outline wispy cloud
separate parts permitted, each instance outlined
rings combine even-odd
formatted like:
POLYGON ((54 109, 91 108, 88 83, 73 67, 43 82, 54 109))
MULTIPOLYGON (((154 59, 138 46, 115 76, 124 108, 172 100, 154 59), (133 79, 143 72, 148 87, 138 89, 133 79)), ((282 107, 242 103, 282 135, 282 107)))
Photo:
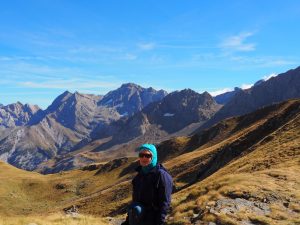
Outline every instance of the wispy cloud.
POLYGON ((52 80, 40 82, 29 81, 23 82, 19 82, 18 85, 22 87, 31 88, 55 89, 60 89, 67 90, 65 89, 72 90, 82 90, 92 88, 115 88, 121 85, 119 83, 105 82, 92 80, 74 79, 62 79, 60 80, 52 80))
POLYGON ((252 87, 254 85, 252 84, 242 84, 241 87, 243 89, 248 89, 252 87))
POLYGON ((151 50, 155 48, 156 44, 152 42, 148 42, 150 43, 140 43, 137 45, 140 50, 146 51, 151 50))
POLYGON ((254 43, 246 43, 247 39, 248 38, 254 35, 254 32, 243 32, 245 33, 240 33, 240 34, 228 37, 224 40, 221 42, 220 46, 223 50, 228 51, 241 51, 243 52, 254 51, 255 49, 256 44, 254 43))
POLYGON ((130 61, 136 60, 138 57, 137 55, 131 53, 127 53, 119 57, 117 57, 118 59, 130 61))
POLYGON ((174 45, 168 44, 160 44, 156 46, 162 48, 178 49, 213 49, 218 47, 213 46, 209 46, 193 45, 176 45, 172 44, 174 45))
MULTIPOLYGON (((230 88, 226 87, 228 88, 224 88, 217 90, 213 91, 209 91, 210 94, 215 97, 216 96, 227 92, 231 92, 234 91, 234 88, 230 88)), ((243 84, 239 87, 242 89, 248 89, 252 87, 254 85, 252 84, 243 84)))
POLYGON ((213 96, 215 96, 228 92, 235 90, 232 88, 224 88, 219 90, 213 91, 208 92, 213 96))
POLYGON ((158 43, 150 42, 148 43, 140 43, 137 45, 140 50, 144 50, 145 51, 162 48, 165 49, 211 49, 218 48, 215 46, 200 45, 196 45, 194 42, 193 44, 187 43, 174 44, 166 43, 158 43))
POLYGON ((253 57, 249 56, 233 56, 228 58, 230 60, 238 63, 241 65, 251 65, 251 67, 270 67, 279 66, 294 65, 298 65, 299 63, 299 59, 294 57, 293 58, 289 57, 283 58, 284 57, 274 56, 257 56, 253 57))
POLYGON ((275 77, 279 74, 273 73, 270 74, 263 77, 263 80, 266 81, 273 77, 275 77))
POLYGON ((105 46, 80 46, 72 48, 71 48, 67 51, 74 54, 91 53, 112 53, 121 52, 125 49, 123 47, 119 47, 105 46))

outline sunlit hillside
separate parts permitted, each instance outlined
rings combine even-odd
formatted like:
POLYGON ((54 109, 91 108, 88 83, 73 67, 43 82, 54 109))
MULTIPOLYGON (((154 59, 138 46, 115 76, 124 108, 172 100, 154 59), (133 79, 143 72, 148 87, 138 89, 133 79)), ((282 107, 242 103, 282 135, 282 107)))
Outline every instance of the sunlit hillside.
POLYGON ((198 141, 207 147, 200 147, 191 152, 182 155, 167 162, 167 166, 177 163, 171 170, 173 174, 177 174, 176 179, 178 186, 183 189, 174 195, 172 219, 176 224, 189 224, 198 221, 211 221, 221 224, 294 224, 300 223, 300 182, 298 178, 300 171, 300 106, 299 101, 290 101, 273 107, 271 112, 272 106, 246 116, 227 120, 208 131, 211 135, 210 140, 205 143, 199 135, 198 141), (219 135, 214 137, 214 132, 220 132, 220 127, 224 128, 219 135), (220 136, 226 139, 215 142, 220 136), (255 123, 248 123, 255 120, 255 123))

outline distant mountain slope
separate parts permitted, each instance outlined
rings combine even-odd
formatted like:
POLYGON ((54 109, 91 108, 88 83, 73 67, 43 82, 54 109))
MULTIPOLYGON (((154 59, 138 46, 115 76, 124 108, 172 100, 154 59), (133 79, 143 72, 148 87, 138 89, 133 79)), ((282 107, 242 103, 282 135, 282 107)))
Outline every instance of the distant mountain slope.
POLYGON ((101 101, 97 104, 108 107, 113 108, 121 115, 126 116, 131 116, 135 113, 141 110, 151 102, 159 101, 164 98, 167 94, 167 92, 163 90, 156 91, 155 89, 151 88, 144 88, 138 85, 131 83, 124 84, 119 88, 106 94, 101 101))
POLYGON ((130 156, 138 145, 144 142, 152 142, 157 143, 183 130, 180 135, 190 133, 190 129, 186 129, 195 123, 199 126, 209 119, 221 106, 217 104, 211 96, 206 92, 201 94, 189 89, 173 92, 160 101, 154 102, 145 107, 143 110, 130 117, 111 123, 108 128, 97 133, 93 134, 94 139, 90 142, 85 143, 79 146, 74 153, 65 157, 56 158, 55 162, 48 165, 44 165, 38 170, 46 173, 57 172, 60 170, 67 170, 78 167, 84 163, 90 162, 89 157, 84 157, 91 151, 97 155, 99 151, 108 151, 108 153, 99 153, 103 159, 111 159, 118 156, 130 156))
POLYGON ((242 90, 241 88, 235 87, 233 91, 231 91, 215 96, 214 98, 217 103, 220 104, 224 105, 227 104, 236 93, 242 90))
POLYGON ((259 108, 264 106, 269 105, 293 98, 300 98, 300 67, 296 68, 297 69, 290 70, 275 77, 273 77, 266 81, 258 84, 249 89, 239 91, 219 112, 215 114, 211 120, 207 122, 204 127, 208 127, 214 124, 223 119, 234 116, 242 115, 253 111, 259 108))
POLYGON ((0 105, 0 127, 5 128, 10 128, 24 125, 30 121, 33 116, 42 110, 36 105, 31 105, 27 104, 23 105, 22 103, 18 102, 16 103, 7 105, 7 106, 0 105))
POLYGON ((20 103, 2 108, 0 110, 5 117, 3 124, 11 126, 15 129, 8 130, 5 128, 0 129, 0 159, 1 159, 21 168, 29 170, 35 169, 39 164, 52 158, 61 155, 67 154, 72 151, 74 146, 82 142, 84 143, 90 141, 90 135, 96 132, 106 132, 112 122, 115 122, 126 116, 123 112, 129 110, 128 116, 150 103, 163 98, 166 92, 162 91, 156 91, 151 88, 146 89, 134 84, 124 84, 118 89, 109 93, 103 97, 75 92, 74 94, 67 91, 58 96, 48 108, 43 111, 28 105, 24 106, 20 103), (100 100, 110 98, 112 104, 102 104, 100 100), (124 104, 118 104, 124 100, 124 104))
POLYGON ((72 130, 83 137, 89 134, 93 128, 92 123, 96 123, 100 121, 95 119, 95 116, 97 112, 97 102, 103 97, 101 96, 92 95, 86 94, 81 94, 77 92, 73 94, 67 91, 66 91, 55 99, 51 105, 43 112, 43 116, 37 121, 35 121, 35 124, 39 123, 46 118, 53 118, 55 121, 63 126, 72 130))
POLYGON ((112 136, 112 140, 98 147, 98 149, 107 149, 113 145, 125 143, 134 139, 141 137, 150 141, 158 140, 182 129, 192 123, 202 123, 208 120, 220 107, 207 92, 201 94, 186 88, 185 90, 173 92, 168 95, 160 101, 151 103, 141 111, 137 113, 133 116, 125 120, 114 123, 111 128, 110 133, 106 133, 105 136, 98 136, 98 139, 104 138, 108 136, 112 136))

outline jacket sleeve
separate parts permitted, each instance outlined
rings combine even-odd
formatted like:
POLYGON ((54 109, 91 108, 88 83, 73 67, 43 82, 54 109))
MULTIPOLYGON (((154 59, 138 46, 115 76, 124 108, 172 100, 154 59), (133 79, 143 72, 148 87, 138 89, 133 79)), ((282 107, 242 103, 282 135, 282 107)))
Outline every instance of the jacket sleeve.
POLYGON ((160 225, 164 224, 166 216, 170 207, 171 201, 171 197, 173 186, 173 182, 171 176, 166 172, 161 172, 160 175, 158 185, 158 212, 156 220, 156 224, 159 225, 160 225))

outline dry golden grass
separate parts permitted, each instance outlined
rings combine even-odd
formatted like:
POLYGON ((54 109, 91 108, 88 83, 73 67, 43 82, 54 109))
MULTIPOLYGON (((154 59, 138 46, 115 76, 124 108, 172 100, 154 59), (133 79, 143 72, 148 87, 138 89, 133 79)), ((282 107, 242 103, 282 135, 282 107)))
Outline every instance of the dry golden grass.
POLYGON ((50 215, 46 215, 42 216, 43 215, 35 216, 24 216, 4 217, 0 217, 0 224, 3 225, 107 225, 108 223, 104 219, 90 216, 86 216, 80 215, 73 217, 61 214, 54 214, 50 215))
MULTIPOLYGON (((299 178, 300 170, 300 115, 299 113, 289 119, 282 125, 278 126, 273 132, 261 137, 261 141, 253 143, 251 147, 238 157, 234 158, 214 173, 203 180, 195 182, 190 186, 181 190, 173 195, 173 208, 171 224, 179 219, 182 223, 191 224, 191 210, 196 214, 200 212, 202 221, 212 221, 224 224, 240 224, 242 220, 259 224, 299 224, 300 216, 300 182, 299 178), (259 215, 253 212, 243 211, 237 212, 233 215, 224 213, 211 213, 209 209, 214 208, 217 201, 221 199, 233 199, 240 198, 255 202, 266 202, 271 212, 264 215, 259 215)), ((180 171, 181 176, 175 177, 176 184, 183 185, 182 181, 184 177, 193 176, 196 181, 197 174, 203 163, 213 158, 214 154, 219 151, 222 147, 243 139, 250 132, 254 132, 266 123, 270 124, 268 120, 278 117, 279 122, 286 119, 285 115, 286 111, 295 101, 292 101, 284 106, 282 110, 275 114, 269 114, 267 119, 261 119, 260 122, 247 127, 243 130, 236 132, 230 137, 207 148, 199 148, 189 153, 184 154, 167 162, 171 171, 175 170, 180 171)))
POLYGON ((118 208, 123 204, 125 204, 124 199, 127 203, 130 195, 129 187, 130 183, 119 184, 129 179, 130 174, 126 174, 120 178, 120 174, 130 163, 131 161, 126 164, 114 170, 96 175, 97 170, 91 171, 87 171, 77 170, 48 175, 43 175, 33 172, 29 172, 18 169, 0 161, 0 180, 6 182, 1 182, 0 187, 0 215, 29 215, 33 214, 61 212, 66 208, 76 204, 79 207, 80 213, 86 213, 96 215, 104 215, 118 208), (120 195, 122 189, 122 197, 120 195))

